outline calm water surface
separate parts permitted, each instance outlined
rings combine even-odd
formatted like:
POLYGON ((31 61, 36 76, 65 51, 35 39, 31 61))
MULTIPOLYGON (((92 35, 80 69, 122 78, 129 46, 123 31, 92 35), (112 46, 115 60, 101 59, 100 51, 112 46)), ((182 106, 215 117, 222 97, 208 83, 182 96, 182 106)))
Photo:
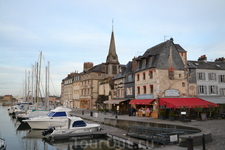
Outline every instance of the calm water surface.
POLYGON ((131 149, 130 147, 121 143, 112 142, 111 140, 107 139, 78 139, 50 141, 45 138, 41 134, 43 130, 30 130, 28 126, 21 124, 20 123, 20 122, 8 115, 8 111, 6 106, 0 106, 0 137, 5 139, 7 146, 7 150, 96 150, 112 150, 116 149, 127 150, 131 149))

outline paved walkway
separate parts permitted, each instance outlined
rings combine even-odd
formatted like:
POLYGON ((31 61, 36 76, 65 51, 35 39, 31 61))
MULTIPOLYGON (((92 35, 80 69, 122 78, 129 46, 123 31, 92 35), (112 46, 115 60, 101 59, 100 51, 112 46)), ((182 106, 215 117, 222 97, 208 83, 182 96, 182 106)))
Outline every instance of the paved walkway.
MULTIPOLYGON (((104 118, 111 118, 115 119, 116 117, 116 116, 109 113, 103 114, 105 113, 98 113, 97 111, 93 111, 85 109, 73 109, 72 113, 71 113, 72 115, 82 117, 83 119, 90 120, 101 123, 104 123, 104 118), (92 112, 92 117, 91 115, 92 112)), ((134 120, 146 122, 153 122, 170 124, 173 123, 182 125, 187 125, 187 122, 174 121, 172 122, 168 120, 162 120, 154 118, 148 117, 131 116, 127 115, 119 115, 118 114, 117 119, 132 120, 134 120)), ((129 138, 126 135, 127 131, 115 127, 103 125, 104 128, 108 130, 103 132, 110 133, 114 133, 114 135, 127 139, 129 138)), ((154 147, 154 149, 167 150, 187 150, 187 147, 181 147, 177 145, 166 145, 165 147, 163 146, 154 147)), ((198 147, 194 147, 194 150, 200 150, 202 149, 198 147)), ((152 146, 154 145, 150 145, 151 149, 153 149, 152 146)), ((137 139, 135 140, 139 140, 139 141, 141 140, 137 139)), ((188 124, 190 124, 189 122, 188 124)))

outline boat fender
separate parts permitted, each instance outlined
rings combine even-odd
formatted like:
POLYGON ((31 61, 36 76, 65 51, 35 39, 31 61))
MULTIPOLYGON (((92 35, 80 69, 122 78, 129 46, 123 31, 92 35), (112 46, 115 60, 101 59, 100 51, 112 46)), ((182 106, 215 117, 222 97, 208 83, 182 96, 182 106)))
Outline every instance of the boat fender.
POLYGON ((52 133, 55 129, 55 127, 52 127, 47 130, 42 132, 42 135, 45 136, 52 133))

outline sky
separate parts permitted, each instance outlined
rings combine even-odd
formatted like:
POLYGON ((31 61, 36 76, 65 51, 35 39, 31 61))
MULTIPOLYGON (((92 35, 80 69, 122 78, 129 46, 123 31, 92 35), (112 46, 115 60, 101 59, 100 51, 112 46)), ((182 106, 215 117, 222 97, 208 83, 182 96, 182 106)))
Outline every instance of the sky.
POLYGON ((172 38, 174 39, 174 43, 179 44, 187 51, 187 60, 196 60, 202 55, 206 55, 208 61, 214 61, 216 58, 225 57, 225 0, 156 0, 82 0, 84 1, 73 0, 0 0, 0 96, 9 94, 14 96, 23 95, 25 80, 25 74, 29 71, 31 76, 32 65, 39 61, 39 55, 41 51, 43 56, 42 62, 41 77, 41 85, 43 88, 45 81, 45 68, 50 62, 50 84, 49 82, 50 95, 60 96, 62 79, 66 78, 69 73, 74 72, 83 72, 83 62, 93 62, 95 65, 106 62, 106 58, 108 53, 111 33, 113 28, 117 55, 121 64, 127 64, 132 58, 143 54, 147 49, 172 38))

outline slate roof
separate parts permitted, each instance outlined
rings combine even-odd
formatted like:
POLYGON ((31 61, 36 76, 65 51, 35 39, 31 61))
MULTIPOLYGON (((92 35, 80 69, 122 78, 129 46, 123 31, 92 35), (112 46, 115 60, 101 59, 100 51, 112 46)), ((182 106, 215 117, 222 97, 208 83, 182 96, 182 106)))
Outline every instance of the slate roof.
POLYGON ((182 70, 184 69, 184 65, 180 55, 179 52, 186 52, 179 44, 175 44, 174 45, 173 40, 171 37, 171 39, 161 43, 146 50, 144 54, 136 59, 138 61, 142 61, 142 60, 147 58, 151 58, 152 60, 145 65, 146 66, 141 65, 141 68, 138 68, 134 71, 146 70, 144 69, 154 68, 163 69, 167 69, 170 67, 172 67, 177 70, 182 70), (171 45, 172 47, 172 52, 170 49, 171 45))
POLYGON ((219 70, 225 70, 225 62, 212 62, 196 61, 188 61, 188 68, 204 69, 219 70))
POLYGON ((125 67, 125 70, 124 71, 119 73, 115 75, 113 79, 116 79, 123 78, 129 73, 132 71, 132 62, 130 61, 125 65, 120 65, 121 67, 125 67))
POLYGON ((86 71, 84 71, 84 73, 97 72, 101 73, 105 73, 106 72, 102 71, 102 68, 104 64, 100 64, 93 66, 93 67, 86 71))

